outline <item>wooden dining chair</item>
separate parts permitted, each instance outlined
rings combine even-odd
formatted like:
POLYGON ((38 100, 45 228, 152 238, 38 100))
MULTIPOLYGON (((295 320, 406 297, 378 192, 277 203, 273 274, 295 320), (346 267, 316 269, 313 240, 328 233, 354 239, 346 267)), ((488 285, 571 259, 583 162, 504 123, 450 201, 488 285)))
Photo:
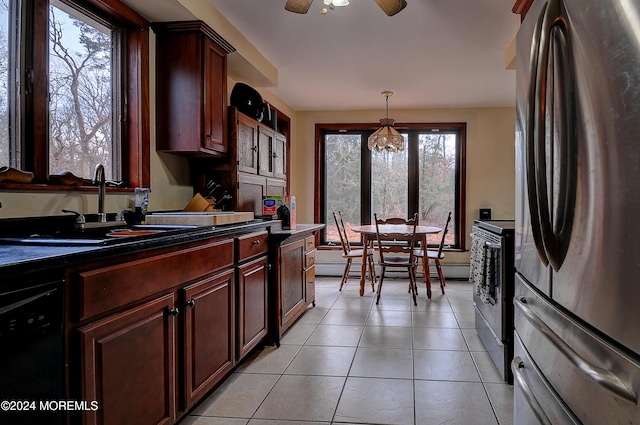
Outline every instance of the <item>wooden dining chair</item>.
MULTIPOLYGON (((349 276, 352 263, 354 258, 362 259, 363 253, 363 249, 367 249, 367 247, 360 249, 353 249, 350 244, 342 216, 340 211, 333 213, 343 251, 342 257, 346 259, 346 262, 339 290, 342 291, 343 286, 347 281, 349 276)), ((373 255, 373 250, 369 250, 367 254, 368 270, 368 274, 371 281, 372 291, 375 291, 376 276, 373 255)))
POLYGON ((406 268, 409 275, 409 291, 411 294, 415 305, 417 305, 416 295, 415 274, 417 265, 416 258, 414 254, 416 243, 417 214, 415 214, 409 225, 412 232, 403 235, 387 233, 380 230, 382 225, 389 224, 386 220, 378 219, 376 214, 374 214, 376 229, 377 248, 379 255, 379 261, 378 263, 381 268, 381 273, 379 277, 378 286, 376 297, 376 304, 379 304, 385 273, 387 268, 406 268), (408 249, 399 250, 397 242, 403 240, 408 242, 408 249), (409 255, 398 255, 405 252, 409 255))
POLYGON ((445 295, 445 288, 446 284, 442 270, 440 260, 444 258, 443 250, 446 236, 448 232, 448 228, 451 220, 451 212, 449 212, 442 234, 441 240, 437 250, 431 250, 427 249, 426 245, 415 249, 414 254, 418 260, 422 263, 428 299, 432 297, 429 267, 429 260, 433 260, 435 264, 439 279, 442 294, 445 295))

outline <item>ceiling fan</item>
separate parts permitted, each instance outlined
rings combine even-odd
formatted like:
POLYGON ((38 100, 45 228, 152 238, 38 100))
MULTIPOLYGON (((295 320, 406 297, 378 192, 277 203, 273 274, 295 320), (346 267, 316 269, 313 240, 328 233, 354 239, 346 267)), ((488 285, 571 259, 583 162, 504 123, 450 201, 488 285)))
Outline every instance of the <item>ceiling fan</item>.
MULTIPOLYGON (((405 0, 375 0, 379 7, 389 16, 393 16, 405 8, 407 4, 405 0)), ((287 0, 285 7, 286 10, 292 12, 302 14, 306 14, 310 7, 313 0, 287 0)))

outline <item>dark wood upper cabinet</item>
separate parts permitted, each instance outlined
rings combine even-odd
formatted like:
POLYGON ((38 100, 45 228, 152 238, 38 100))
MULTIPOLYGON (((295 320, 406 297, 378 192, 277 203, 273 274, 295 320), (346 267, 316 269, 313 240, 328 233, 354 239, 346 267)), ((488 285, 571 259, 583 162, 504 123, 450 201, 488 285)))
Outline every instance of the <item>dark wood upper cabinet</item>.
POLYGON ((156 149, 182 155, 204 157, 225 155, 228 149, 227 124, 227 54, 236 51, 233 47, 204 23, 199 21, 156 23, 152 27, 156 35, 156 149))
POLYGON ((512 8, 512 12, 521 16, 521 22, 525 17, 530 7, 533 2, 533 0, 516 0, 513 7, 512 8))

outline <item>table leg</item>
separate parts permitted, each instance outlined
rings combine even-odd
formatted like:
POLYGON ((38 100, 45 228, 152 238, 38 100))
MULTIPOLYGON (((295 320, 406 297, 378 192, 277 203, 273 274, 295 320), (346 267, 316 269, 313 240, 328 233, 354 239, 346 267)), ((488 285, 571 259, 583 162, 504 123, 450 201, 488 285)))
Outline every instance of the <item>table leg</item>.
POLYGON ((427 294, 427 298, 431 299, 432 297, 431 285, 427 251, 427 239, 426 235, 424 235, 421 242, 422 246, 424 249, 424 255, 422 259, 423 264, 423 271, 425 279, 427 294))
POLYGON ((365 282, 366 278, 367 259, 369 239, 366 233, 363 238, 363 249, 361 269, 360 287, 359 292, 360 296, 364 295, 365 282))

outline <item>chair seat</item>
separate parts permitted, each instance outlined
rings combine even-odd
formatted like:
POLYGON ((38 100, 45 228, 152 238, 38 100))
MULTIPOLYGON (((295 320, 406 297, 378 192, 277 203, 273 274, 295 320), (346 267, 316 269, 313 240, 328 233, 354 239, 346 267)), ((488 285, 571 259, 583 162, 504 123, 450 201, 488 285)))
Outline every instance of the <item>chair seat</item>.
MULTIPOLYGON (((363 254, 363 249, 352 249, 345 253, 342 254, 343 258, 361 258, 363 254)), ((368 255, 372 255, 372 252, 368 252, 368 255)))
POLYGON ((414 252, 414 257, 421 259, 425 281, 427 288, 427 294, 428 298, 431 298, 431 283, 429 273, 429 259, 434 261, 440 282, 441 291, 443 295, 445 294, 444 287, 446 284, 440 261, 445 257, 443 250, 448 229, 451 219, 451 212, 449 212, 445 226, 443 231, 438 250, 434 250, 416 249, 414 252))
MULTIPOLYGON (((346 259, 345 267, 339 290, 341 291, 348 278, 354 258, 363 258, 368 264, 369 277, 371 278, 371 282, 372 290, 375 290, 376 275, 372 252, 366 252, 365 256, 365 249, 352 249, 349 242, 349 238, 343 221, 342 214, 338 211, 333 213, 336 226, 343 250, 342 257, 346 259)), ((367 264, 362 264, 363 272, 366 268, 367 264)))
POLYGON ((385 220, 379 220, 374 212, 376 231, 376 239, 379 258, 378 264, 380 265, 381 271, 376 298, 376 304, 379 304, 386 268, 405 268, 409 275, 409 292, 413 299, 414 305, 417 305, 416 297, 417 293, 415 283, 415 270, 417 266, 416 258, 414 255, 414 250, 416 246, 416 229, 418 216, 416 212, 412 219, 405 220, 397 218, 385 220), (392 224, 401 224, 411 228, 410 234, 404 228, 400 234, 397 228, 389 227, 390 232, 386 233, 380 231, 380 225, 387 225, 392 224))
POLYGON ((381 266, 396 267, 406 267, 412 264, 415 264, 416 262, 411 260, 409 257, 403 256, 385 256, 383 261, 378 262, 381 266))
POLYGON ((431 259, 442 259, 444 258, 444 254, 440 254, 436 251, 432 251, 428 250, 427 253, 428 258, 431 259))
MULTIPOLYGON (((430 259, 444 259, 444 254, 438 255, 438 252, 436 251, 427 250, 427 257, 430 259)), ((414 256, 420 258, 424 257, 425 253, 425 251, 421 249, 418 249, 414 250, 414 256)))

